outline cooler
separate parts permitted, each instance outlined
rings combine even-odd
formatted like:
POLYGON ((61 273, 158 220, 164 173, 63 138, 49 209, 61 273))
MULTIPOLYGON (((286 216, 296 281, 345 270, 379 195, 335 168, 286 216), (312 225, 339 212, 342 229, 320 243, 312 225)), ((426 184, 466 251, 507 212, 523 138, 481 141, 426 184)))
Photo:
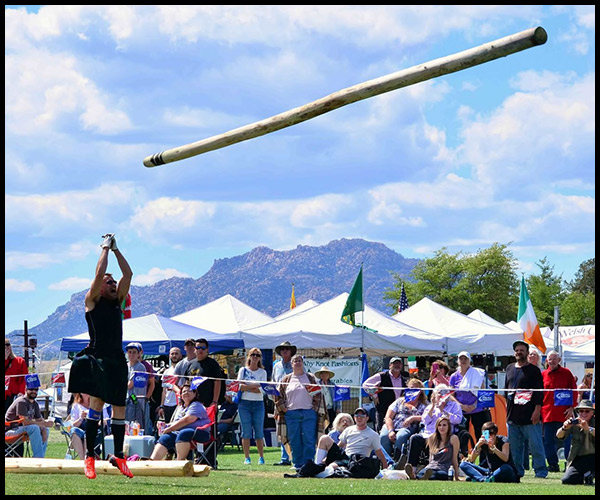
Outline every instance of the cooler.
MULTIPOLYGON (((154 448, 155 440, 154 436, 125 436, 124 451, 127 456, 131 456, 135 454, 139 455, 142 458, 150 458, 151 455, 154 448)), ((106 455, 114 453, 114 446, 113 435, 105 436, 104 442, 105 444, 105 451, 106 455)))

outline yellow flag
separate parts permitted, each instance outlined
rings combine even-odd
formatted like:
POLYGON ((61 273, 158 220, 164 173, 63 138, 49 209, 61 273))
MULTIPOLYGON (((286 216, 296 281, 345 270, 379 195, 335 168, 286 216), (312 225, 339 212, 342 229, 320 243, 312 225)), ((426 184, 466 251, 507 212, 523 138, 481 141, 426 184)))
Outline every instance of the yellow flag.
POLYGON ((290 310, 296 307, 296 303, 294 291, 294 285, 292 285, 292 290, 290 306, 290 310))

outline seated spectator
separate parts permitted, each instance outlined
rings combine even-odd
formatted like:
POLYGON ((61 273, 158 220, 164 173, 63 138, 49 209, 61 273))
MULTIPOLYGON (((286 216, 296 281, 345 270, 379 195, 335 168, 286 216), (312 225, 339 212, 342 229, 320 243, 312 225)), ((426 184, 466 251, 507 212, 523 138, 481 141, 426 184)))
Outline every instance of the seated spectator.
POLYGON ((452 427, 449 432, 454 433, 454 427, 461 423, 463 418, 462 411, 458 403, 451 397, 451 393, 449 387, 443 384, 438 384, 435 389, 432 396, 431 402, 424 411, 422 417, 423 429, 418 433, 411 436, 409 440, 408 453, 403 455, 400 459, 399 463, 401 468, 406 460, 414 467, 418 466, 421 454, 427 445, 426 439, 436 432, 436 424, 439 418, 443 416, 448 417, 452 427))
POLYGON ((26 394, 15 399, 6 412, 5 417, 5 421, 12 421, 22 417, 24 418, 23 427, 28 436, 32 448, 33 458, 44 458, 48 444, 49 430, 54 424, 53 419, 43 419, 40 408, 36 399, 38 392, 38 388, 26 388, 26 394))
POLYGON ((351 415, 346 413, 339 413, 335 418, 332 423, 330 432, 326 435, 321 436, 319 440, 315 457, 314 464, 322 464, 326 458, 327 454, 333 443, 338 444, 341 433, 348 427, 354 424, 354 422, 351 415))
POLYGON ((361 407, 355 409, 354 416, 356 423, 345 428, 339 436, 339 441, 337 445, 329 436, 323 436, 316 463, 320 464, 326 456, 326 464, 332 463, 334 468, 341 466, 347 466, 351 456, 356 455, 364 457, 370 457, 373 452, 377 455, 383 467, 387 467, 387 461, 382 451, 379 435, 367 425, 369 418, 367 410, 361 407))
POLYGON ((420 471, 415 476, 415 469, 411 463, 406 464, 405 471, 410 479, 437 480, 448 480, 450 467, 453 467, 454 480, 459 481, 459 476, 458 455, 460 446, 458 437, 452 433, 452 425, 447 415, 442 415, 436 421, 434 433, 428 438, 427 443, 429 450, 429 463, 420 471))
POLYGON ((582 390, 577 392, 577 401, 578 403, 584 400, 590 400, 591 398, 590 393, 591 395, 591 385, 593 378, 593 372, 589 372, 584 375, 581 385, 580 383, 577 388, 582 390))
POLYGON ((197 391, 191 389, 189 385, 183 385, 181 392, 181 401, 173 417, 172 421, 164 430, 153 450, 150 460, 161 460, 166 456, 168 451, 175 448, 177 453, 177 460, 186 460, 191 448, 191 441, 207 442, 210 438, 210 433, 196 428, 210 423, 210 419, 204 406, 201 402, 197 401, 197 391))
POLYGON ((236 394, 235 392, 229 392, 229 391, 225 393, 225 401, 221 404, 219 409, 223 412, 220 416, 217 427, 217 433, 220 439, 227 432, 232 428, 235 417, 238 410, 238 403, 233 402, 233 399, 236 394))
MULTIPOLYGON (((380 434, 381 443, 386 452, 397 460, 402 453, 405 445, 413 434, 419 432, 422 419, 422 415, 427 406, 427 400, 424 391, 420 390, 416 391, 410 391, 406 390, 404 395, 394 401, 389 407, 385 416, 384 426, 382 428, 380 434)), ((424 386, 423 382, 415 378, 411 378, 408 383, 408 389, 422 389, 424 386)))
POLYGON ((571 448, 567 460, 567 467, 564 475, 561 480, 563 484, 591 484, 592 479, 595 474, 595 410, 593 404, 590 400, 582 400, 575 409, 577 412, 577 417, 564 422, 563 426, 557 431, 556 435, 560 440, 570 434, 572 438, 571 448))
POLYGON ((498 428, 496 424, 492 422, 486 422, 482 427, 481 431, 482 435, 469 455, 467 459, 460 464, 460 468, 466 475, 469 480, 477 482, 515 483, 519 481, 516 468, 512 459, 508 437, 498 435, 498 428), (474 464, 478 456, 479 458, 479 465, 474 464))
MULTIPOLYGON (((75 393, 73 396, 73 403, 72 405, 69 419, 71 424, 71 443, 74 450, 81 459, 84 459, 86 448, 86 419, 90 406, 90 395, 83 393, 75 393)), ((109 418, 107 410, 108 405, 105 405, 104 412, 104 424, 106 424, 109 418)))

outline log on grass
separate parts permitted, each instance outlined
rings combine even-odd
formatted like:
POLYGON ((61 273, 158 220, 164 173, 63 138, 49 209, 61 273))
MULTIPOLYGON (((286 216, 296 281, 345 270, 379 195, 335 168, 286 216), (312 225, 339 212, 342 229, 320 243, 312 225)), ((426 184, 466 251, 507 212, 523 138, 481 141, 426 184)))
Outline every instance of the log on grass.
POLYGON ((209 474, 212 469, 210 466, 206 465, 194 465, 193 468, 193 477, 200 477, 209 475, 209 474))
MULTIPOLYGON (((55 473, 64 474, 84 474, 84 463, 80 460, 47 459, 35 458, 5 458, 5 473, 42 473, 51 474, 55 473)), ((194 464, 189 461, 136 461, 126 462, 134 476, 158 476, 181 477, 194 475, 194 464)), ((121 475, 120 471, 107 461, 97 461, 96 462, 96 474, 121 475)))

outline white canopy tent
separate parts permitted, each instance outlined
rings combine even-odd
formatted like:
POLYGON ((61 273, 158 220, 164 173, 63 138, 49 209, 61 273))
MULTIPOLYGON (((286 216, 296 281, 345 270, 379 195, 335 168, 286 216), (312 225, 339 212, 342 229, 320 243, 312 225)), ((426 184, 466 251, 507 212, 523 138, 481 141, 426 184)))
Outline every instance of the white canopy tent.
MULTIPOLYGON (((595 362, 595 325, 582 325, 580 326, 573 326, 559 327, 560 346, 562 350, 562 358, 566 361, 595 362)), ((546 326, 542 331, 542 335, 545 343, 548 350, 554 349, 554 330, 546 326)))
POLYGON ((227 294, 222 297, 199 307, 178 315, 172 317, 171 319, 190 325, 221 334, 236 334, 243 330, 272 322, 273 318, 253 308, 229 294, 227 294))
POLYGON ((431 342, 434 338, 441 346, 441 339, 434 334, 401 323, 365 304, 365 311, 356 313, 356 322, 366 326, 370 329, 354 327, 341 321, 341 315, 348 297, 348 293, 343 293, 335 298, 308 309, 261 326, 245 330, 241 334, 247 348, 253 345, 262 349, 272 349, 285 340, 302 349, 336 349, 335 353, 358 354, 362 347, 368 354, 380 354, 394 352, 429 353, 442 351, 431 347, 431 342))
POLYGON ((501 328, 505 328, 509 331, 515 332, 519 332, 523 333, 518 323, 513 321, 507 324, 503 324, 492 317, 486 314, 482 310, 476 309, 467 315, 467 316, 471 318, 482 322, 490 325, 497 326, 501 328))
POLYGON ((302 312, 320 304, 312 299, 310 299, 292 309, 286 311, 275 317, 274 320, 278 321, 294 315, 300 312, 302 312))
MULTIPOLYGON (((523 333, 508 329, 504 326, 498 326, 482 322, 450 309, 427 298, 424 298, 401 313, 396 314, 393 318, 414 327, 433 332, 443 338, 443 348, 449 355, 456 354, 463 350, 473 353, 492 353, 498 356, 513 355, 512 343, 518 340, 523 340, 523 333)), ((439 344, 434 347, 439 348, 439 344)))

